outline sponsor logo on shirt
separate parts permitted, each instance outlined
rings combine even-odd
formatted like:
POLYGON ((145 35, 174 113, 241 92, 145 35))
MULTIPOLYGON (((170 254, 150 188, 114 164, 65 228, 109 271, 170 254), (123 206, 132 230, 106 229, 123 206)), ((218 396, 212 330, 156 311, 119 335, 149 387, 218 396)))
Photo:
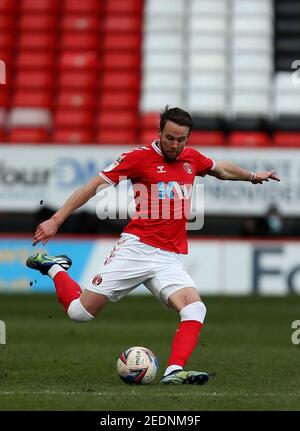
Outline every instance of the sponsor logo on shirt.
POLYGON ((158 182, 158 189, 159 199, 164 199, 168 197, 170 199, 190 199, 192 195, 192 185, 190 184, 179 184, 179 183, 175 181, 171 181, 167 183, 162 182, 158 182))

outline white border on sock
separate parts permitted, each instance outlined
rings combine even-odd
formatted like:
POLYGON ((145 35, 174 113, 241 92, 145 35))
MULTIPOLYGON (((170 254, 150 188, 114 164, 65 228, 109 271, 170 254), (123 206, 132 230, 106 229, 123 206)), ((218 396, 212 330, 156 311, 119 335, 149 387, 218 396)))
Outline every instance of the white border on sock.
POLYGON ((176 370, 180 371, 183 370, 183 367, 178 365, 171 365, 167 367, 165 371, 164 376, 165 376, 176 370))
POLYGON ((52 265, 48 272, 48 274, 53 280, 57 273, 58 273, 62 271, 66 272, 66 270, 59 265, 57 264, 53 264, 55 265, 52 265))

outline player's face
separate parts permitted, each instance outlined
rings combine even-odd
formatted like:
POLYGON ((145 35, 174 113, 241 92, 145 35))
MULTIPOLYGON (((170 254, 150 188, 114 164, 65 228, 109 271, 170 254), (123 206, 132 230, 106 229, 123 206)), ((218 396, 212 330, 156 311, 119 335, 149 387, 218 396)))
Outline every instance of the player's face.
POLYGON ((160 137, 160 148, 165 158, 170 161, 175 160, 179 155, 182 151, 187 141, 189 134, 190 129, 186 126, 181 126, 169 120, 168 120, 165 125, 164 129, 159 133, 160 137))

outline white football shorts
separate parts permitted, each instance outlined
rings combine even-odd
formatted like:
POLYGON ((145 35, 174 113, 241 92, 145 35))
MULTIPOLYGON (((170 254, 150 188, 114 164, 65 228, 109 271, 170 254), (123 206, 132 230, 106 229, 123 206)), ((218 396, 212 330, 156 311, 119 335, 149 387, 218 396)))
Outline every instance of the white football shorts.
POLYGON ((185 287, 196 287, 194 281, 184 268, 181 259, 181 255, 173 252, 167 251, 142 243, 137 236, 129 234, 123 233, 102 266, 99 268, 99 272, 91 277, 90 285, 85 286, 88 290, 105 295, 112 302, 116 302, 126 295, 141 284, 145 285, 147 289, 153 293, 155 297, 168 308, 168 297, 175 292, 185 287))

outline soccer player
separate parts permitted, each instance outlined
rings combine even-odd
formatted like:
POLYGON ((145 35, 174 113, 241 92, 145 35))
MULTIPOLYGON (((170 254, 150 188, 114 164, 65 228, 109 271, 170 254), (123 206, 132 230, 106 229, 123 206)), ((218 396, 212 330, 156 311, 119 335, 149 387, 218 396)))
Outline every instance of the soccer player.
POLYGON ((190 202, 191 194, 184 191, 191 189, 196 176, 210 175, 222 180, 237 180, 260 184, 269 180, 280 181, 273 171, 255 173, 248 171, 229 161, 215 161, 204 156, 195 149, 186 146, 193 124, 190 114, 179 108, 171 108, 167 106, 160 116, 159 139, 148 145, 123 154, 113 163, 77 190, 53 216, 39 225, 34 234, 33 246, 41 241, 44 245, 54 236, 61 225, 75 210, 83 205, 102 188, 110 185, 115 186, 124 178, 131 179, 134 189, 138 215, 128 223, 111 253, 100 267, 97 274, 91 274, 89 285, 82 291, 80 286, 66 273, 72 262, 68 255, 52 256, 39 253, 28 258, 27 266, 53 278, 58 298, 70 318, 78 322, 86 322, 92 319, 109 301, 116 302, 142 283, 167 307, 179 313, 180 323, 172 341, 170 354, 164 375, 161 380, 161 384, 205 384, 209 378, 208 373, 197 371, 185 371, 183 368, 194 350, 206 315, 206 308, 200 297, 194 282, 181 263, 181 254, 187 254, 186 214, 178 215, 178 209, 183 202, 190 202), (169 203, 169 216, 165 216, 163 203, 169 203), (142 185, 147 193, 138 192, 142 185))

